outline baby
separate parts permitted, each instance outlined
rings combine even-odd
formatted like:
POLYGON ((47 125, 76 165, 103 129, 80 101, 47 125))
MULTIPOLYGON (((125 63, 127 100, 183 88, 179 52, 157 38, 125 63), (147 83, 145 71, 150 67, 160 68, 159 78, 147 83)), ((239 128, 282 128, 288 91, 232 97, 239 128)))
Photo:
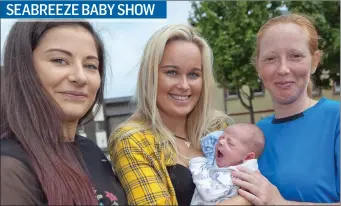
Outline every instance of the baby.
POLYGON ((236 166, 239 165, 254 171, 258 169, 257 159, 263 151, 264 145, 264 136, 261 130, 253 124, 239 123, 227 127, 224 131, 217 131, 209 134, 201 139, 201 146, 205 157, 196 157, 190 160, 189 166, 196 188, 192 200, 191 205, 203 205, 214 204, 230 198, 238 194, 238 187, 232 184, 231 171, 236 170, 236 166))

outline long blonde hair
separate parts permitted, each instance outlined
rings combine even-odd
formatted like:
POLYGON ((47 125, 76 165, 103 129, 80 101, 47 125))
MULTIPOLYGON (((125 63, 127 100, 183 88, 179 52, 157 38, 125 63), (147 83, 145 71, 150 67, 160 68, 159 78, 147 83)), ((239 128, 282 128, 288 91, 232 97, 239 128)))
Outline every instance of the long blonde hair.
POLYGON ((171 143, 172 147, 176 150, 174 135, 162 122, 156 102, 157 98, 157 89, 159 66, 161 62, 166 45, 171 41, 178 40, 183 40, 195 43, 200 49, 202 58, 203 78, 203 85, 201 95, 196 105, 187 118, 187 132, 189 140, 195 148, 200 148, 200 138, 205 134, 210 131, 220 127, 224 124, 232 124, 232 120, 224 113, 211 110, 212 89, 215 84, 212 72, 213 60, 212 52, 206 41, 198 34, 194 28, 188 25, 179 24, 175 25, 169 25, 162 28, 152 35, 145 47, 141 61, 138 76, 136 95, 136 110, 132 116, 126 121, 117 127, 116 130, 120 130, 120 128, 128 126, 135 129, 129 131, 119 137, 124 137, 133 133, 145 130, 151 130, 159 142, 171 143))

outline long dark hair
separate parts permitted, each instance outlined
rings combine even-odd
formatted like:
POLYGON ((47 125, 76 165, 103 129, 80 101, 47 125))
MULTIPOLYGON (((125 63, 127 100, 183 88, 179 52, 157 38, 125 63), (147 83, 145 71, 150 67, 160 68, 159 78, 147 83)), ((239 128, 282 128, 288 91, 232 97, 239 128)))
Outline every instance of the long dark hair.
POLYGON ((14 137, 20 143, 31 159, 33 167, 37 175, 47 199, 48 203, 52 205, 91 205, 98 204, 93 191, 91 182, 84 169, 82 161, 78 161, 78 157, 79 151, 75 153, 75 148, 66 143, 63 134, 62 125, 63 113, 61 109, 52 98, 44 89, 34 67, 33 60, 33 52, 38 45, 41 38, 49 29, 61 26, 79 26, 84 28, 91 33, 95 41, 100 64, 99 68, 101 79, 101 84, 94 103, 87 113, 80 119, 79 124, 82 124, 92 119, 92 110, 96 103, 101 104, 103 100, 103 94, 105 74, 104 69, 104 51, 102 42, 94 30, 90 23, 84 21, 76 22, 46 22, 16 22, 10 30, 6 43, 4 55, 4 67, 2 72, 1 91, 1 138, 10 137, 14 137))

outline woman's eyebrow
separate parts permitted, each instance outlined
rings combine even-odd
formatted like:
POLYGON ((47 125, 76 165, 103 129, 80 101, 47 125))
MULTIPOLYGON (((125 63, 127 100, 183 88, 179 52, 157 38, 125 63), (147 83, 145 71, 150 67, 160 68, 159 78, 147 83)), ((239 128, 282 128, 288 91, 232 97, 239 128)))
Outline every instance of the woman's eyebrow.
POLYGON ((88 56, 87 55, 86 59, 93 59, 99 61, 99 59, 95 56, 90 56, 92 55, 88 56))
POLYGON ((179 69, 179 67, 175 65, 165 65, 159 68, 170 68, 179 69))
MULTIPOLYGON (((53 49, 49 49, 43 53, 56 52, 60 52, 65 54, 71 57, 73 56, 71 52, 63 49, 55 48, 51 48, 53 49)), ((85 58, 87 59, 93 59, 99 61, 98 58, 98 57, 91 55, 90 55, 85 58)))
POLYGON ((55 48, 51 48, 53 49, 49 49, 43 53, 55 52, 55 51, 63 53, 69 56, 72 56, 72 53, 69 51, 63 49, 55 48))

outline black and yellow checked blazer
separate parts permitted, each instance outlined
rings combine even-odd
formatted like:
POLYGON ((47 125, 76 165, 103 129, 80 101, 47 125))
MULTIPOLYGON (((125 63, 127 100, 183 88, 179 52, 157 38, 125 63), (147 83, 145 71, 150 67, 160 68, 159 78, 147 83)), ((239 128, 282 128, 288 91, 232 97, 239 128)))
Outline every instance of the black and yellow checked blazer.
POLYGON ((135 132, 128 136, 120 137, 124 134, 133 130, 135 128, 127 126, 120 129, 111 134, 110 140, 110 154, 114 169, 126 193, 129 205, 178 205, 177 201, 175 191, 168 173, 166 167, 170 166, 177 164, 171 157, 174 153, 170 145, 163 147, 159 141, 156 141, 156 138, 150 130, 146 130, 142 132, 135 132))
MULTIPOLYGON (((167 170, 167 166, 171 166, 176 165, 175 159, 176 155, 170 144, 162 145, 161 141, 157 141, 155 136, 151 130, 143 130, 143 132, 133 131, 137 129, 132 126, 127 126, 119 129, 110 135, 110 155, 113 165, 113 169, 116 173, 126 193, 129 205, 178 205, 174 188, 167 170)), ((229 125, 227 121, 224 121, 220 124, 212 124, 216 126, 209 129, 208 132, 224 129, 229 125)), ((145 122, 141 121, 136 121, 137 124, 141 124, 141 128, 145 122)))

